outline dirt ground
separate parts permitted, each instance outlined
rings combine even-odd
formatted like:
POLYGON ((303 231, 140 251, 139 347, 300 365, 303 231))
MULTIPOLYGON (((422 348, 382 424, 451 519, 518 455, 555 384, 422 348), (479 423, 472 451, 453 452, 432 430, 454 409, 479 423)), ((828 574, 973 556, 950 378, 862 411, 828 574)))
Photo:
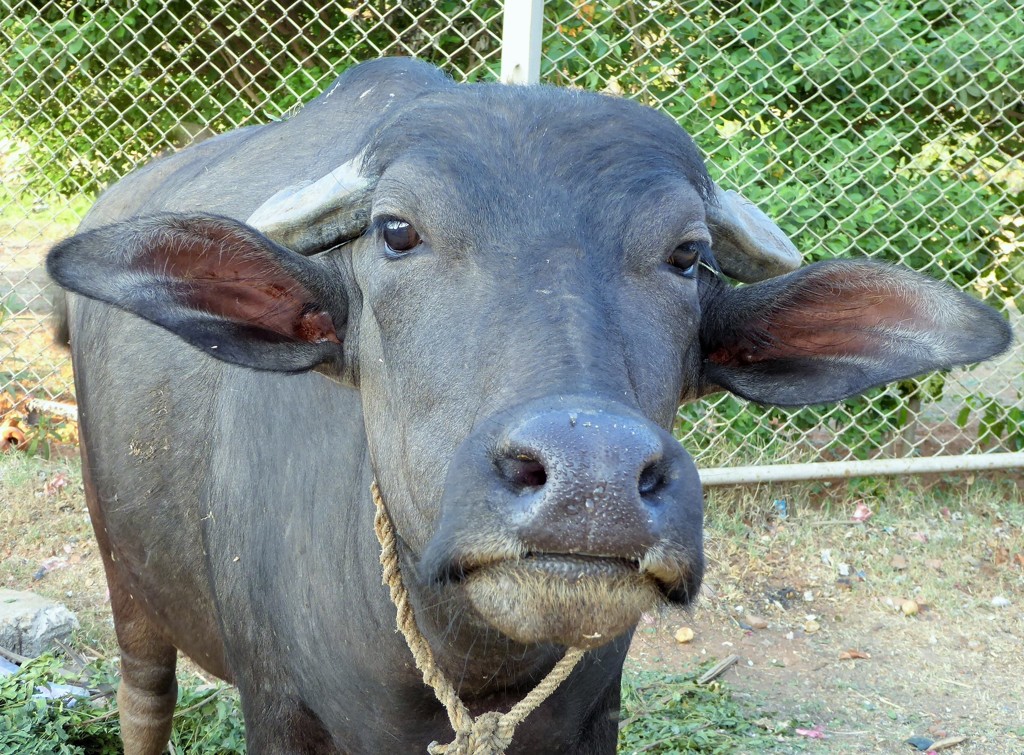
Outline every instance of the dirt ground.
MULTIPOLYGON (((631 663, 645 669, 678 670, 705 659, 739 655, 739 660, 720 678, 755 710, 757 719, 770 730, 789 720, 806 732, 782 750, 816 753, 911 753, 917 751, 905 741, 912 737, 967 739, 947 752, 1007 755, 1024 754, 1024 545, 1018 481, 1002 480, 1006 501, 988 512, 960 513, 945 508, 904 510, 877 523, 854 524, 813 512, 788 526, 769 528, 746 554, 734 538, 708 550, 726 561, 711 564, 704 596, 694 611, 673 610, 643 622, 631 649, 631 663), (674 638, 681 627, 693 629, 694 639, 684 644, 674 638)), ((855 500, 843 507, 854 511, 855 500)))
MULTIPOLYGON (((956 479, 934 484, 911 481, 877 481, 736 491, 714 490, 708 495, 707 582, 697 606, 688 611, 671 610, 645 620, 638 629, 629 662, 633 667, 670 672, 685 671, 710 658, 740 657, 720 679, 746 706, 750 717, 770 731, 786 730, 781 752, 838 753, 914 753, 904 741, 911 737, 966 736, 966 741, 946 751, 958 755, 1022 755, 1024 751, 1024 512, 1019 479, 1003 475, 986 480, 956 479), (859 503, 874 511, 864 524, 850 521, 859 503), (774 501, 785 497, 792 516, 778 521, 774 501), (694 630, 693 640, 682 644, 674 636, 682 626, 694 630), (906 615, 898 608, 913 598, 919 612, 906 615)), ((78 467, 73 457, 46 461, 8 453, 0 456, 0 586, 33 590, 63 601, 81 617, 80 643, 110 657, 116 656, 102 572, 87 520, 78 467)))
POLYGON ((631 661, 643 669, 686 669, 692 662, 736 653, 741 658, 721 679, 760 713, 759 718, 769 730, 787 721, 824 736, 794 743, 792 751, 832 753, 874 753, 915 752, 906 740, 917 735, 936 740, 954 735, 968 738, 951 752, 1017 755, 1024 752, 1024 659, 1019 621, 1004 622, 995 614, 983 617, 990 627, 978 627, 979 621, 947 623, 939 612, 912 620, 883 606, 860 603, 832 616, 815 635, 803 631, 804 607, 797 608, 798 616, 776 618, 764 630, 744 630, 722 613, 699 610, 695 615, 673 610, 641 630, 631 649, 631 661), (672 634, 682 625, 695 629, 695 639, 684 646, 675 641, 672 634), (842 652, 856 649, 870 657, 840 661, 842 652))

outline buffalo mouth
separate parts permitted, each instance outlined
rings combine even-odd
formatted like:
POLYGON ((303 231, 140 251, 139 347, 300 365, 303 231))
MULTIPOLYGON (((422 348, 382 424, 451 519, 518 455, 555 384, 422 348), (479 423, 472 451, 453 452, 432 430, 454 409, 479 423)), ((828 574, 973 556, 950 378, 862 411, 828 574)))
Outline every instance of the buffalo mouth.
POLYGON ((461 570, 460 580, 471 605, 484 621, 516 641, 529 644, 549 642, 562 645, 589 648, 598 647, 631 630, 645 612, 666 601, 669 590, 652 572, 643 568, 640 561, 610 557, 568 554, 529 553, 523 557, 492 562, 461 570))

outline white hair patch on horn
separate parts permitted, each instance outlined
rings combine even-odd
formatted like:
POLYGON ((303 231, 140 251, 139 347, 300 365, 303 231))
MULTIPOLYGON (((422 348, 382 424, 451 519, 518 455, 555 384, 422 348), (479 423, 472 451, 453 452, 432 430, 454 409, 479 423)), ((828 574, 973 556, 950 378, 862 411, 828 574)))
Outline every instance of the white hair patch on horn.
POLYGON ((356 234, 365 226, 364 206, 373 183, 362 173, 363 152, 311 183, 289 186, 276 193, 257 208, 245 222, 270 238, 300 253, 304 253, 332 240, 337 241, 356 234))
POLYGON ((750 201, 734 191, 725 191, 715 185, 718 207, 709 206, 707 219, 712 235, 712 250, 724 273, 737 280, 748 283, 767 279, 796 270, 801 265, 801 255, 790 239, 769 217, 750 201))

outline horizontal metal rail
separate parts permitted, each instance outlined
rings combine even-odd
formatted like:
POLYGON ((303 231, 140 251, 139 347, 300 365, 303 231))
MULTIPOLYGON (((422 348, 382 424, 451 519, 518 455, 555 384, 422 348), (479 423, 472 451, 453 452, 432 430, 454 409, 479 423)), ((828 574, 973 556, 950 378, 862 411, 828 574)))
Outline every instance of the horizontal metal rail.
POLYGON ((801 481, 868 476, 943 473, 960 473, 1009 469, 1024 469, 1024 452, 998 453, 868 460, 729 467, 702 469, 699 473, 702 484, 706 486, 741 485, 761 483, 801 481))

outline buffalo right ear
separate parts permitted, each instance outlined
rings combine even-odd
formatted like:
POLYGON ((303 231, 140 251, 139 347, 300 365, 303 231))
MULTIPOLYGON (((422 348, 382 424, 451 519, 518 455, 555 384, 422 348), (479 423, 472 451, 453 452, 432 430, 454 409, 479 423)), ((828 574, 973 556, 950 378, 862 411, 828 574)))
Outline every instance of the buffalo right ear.
POLYGON ((996 311, 949 286, 899 267, 861 261, 818 262, 783 276, 741 287, 719 287, 709 297, 701 321, 704 390, 716 386, 763 405, 799 406, 838 401, 883 384, 938 370, 985 360, 1005 350, 1012 340, 1009 325, 996 311))
POLYGON ((263 370, 298 372, 320 366, 341 368, 343 330, 348 311, 343 296, 330 286, 318 264, 280 246, 253 229, 234 220, 218 216, 165 214, 130 220, 78 234, 57 244, 46 257, 49 275, 63 288, 113 305, 162 326, 212 356, 231 363, 263 370))

